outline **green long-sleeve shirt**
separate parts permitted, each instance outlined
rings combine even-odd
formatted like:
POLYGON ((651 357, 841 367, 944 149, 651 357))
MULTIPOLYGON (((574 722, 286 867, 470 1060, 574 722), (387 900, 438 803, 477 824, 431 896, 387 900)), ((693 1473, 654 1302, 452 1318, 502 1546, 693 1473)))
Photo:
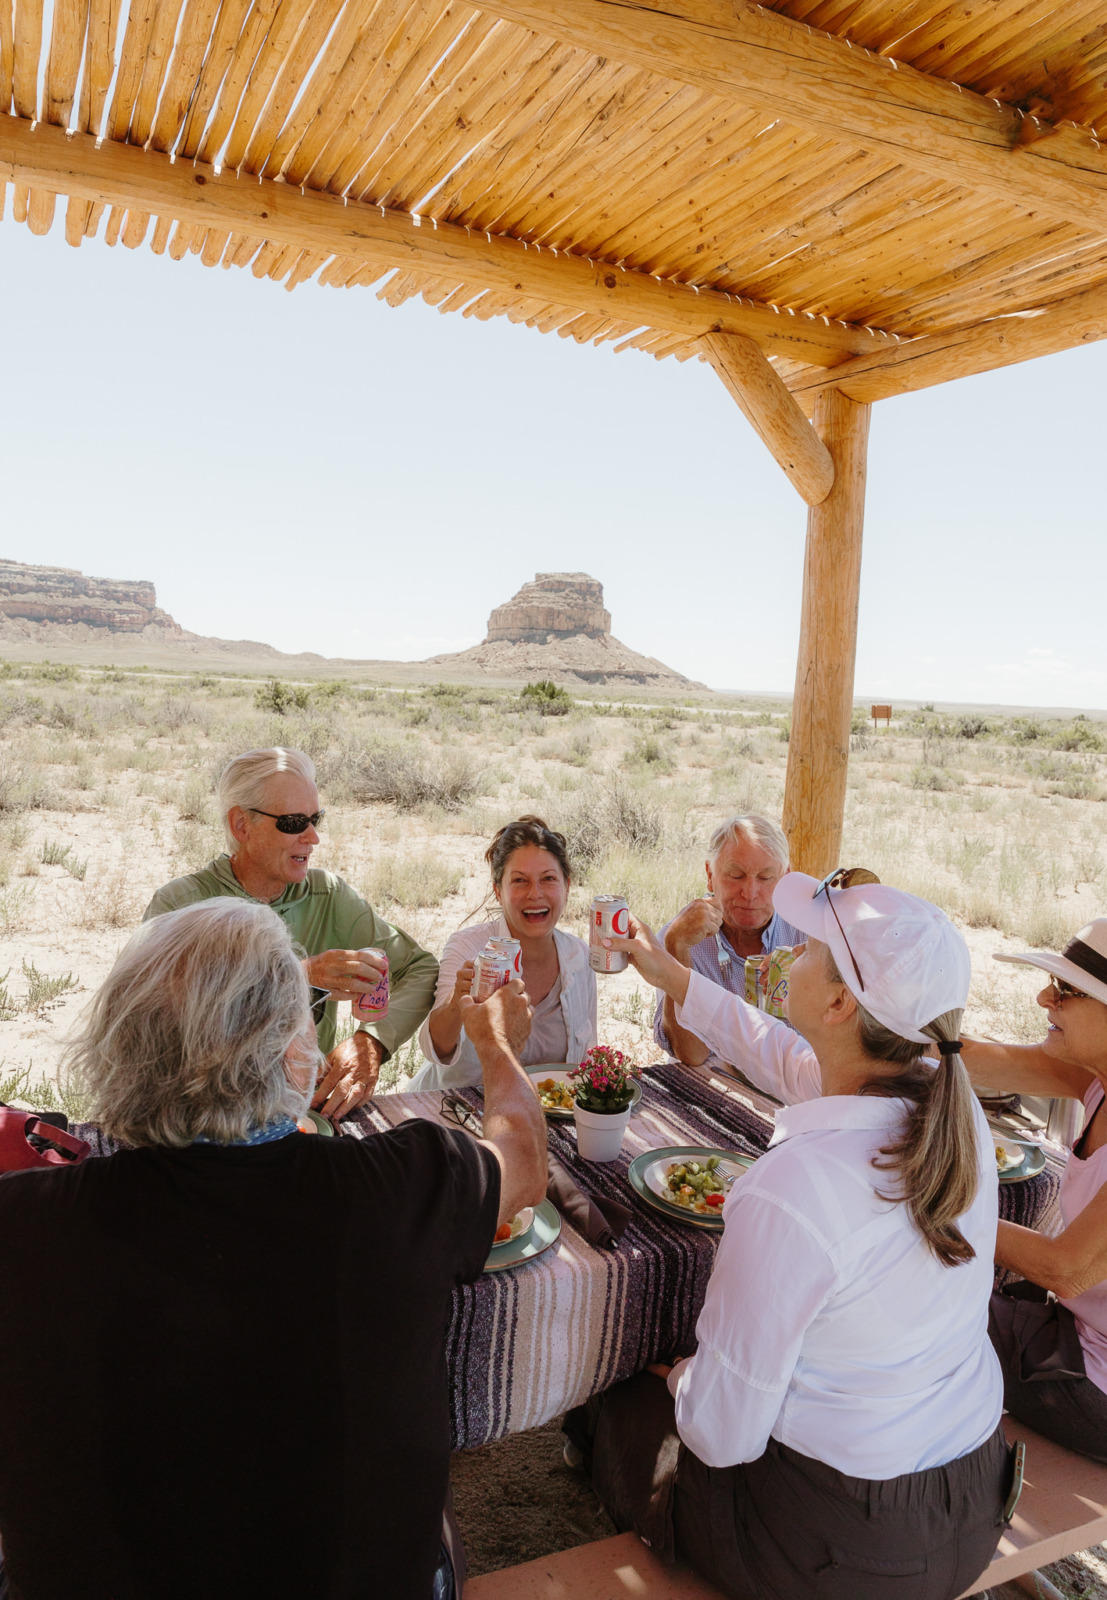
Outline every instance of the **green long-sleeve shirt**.
MULTIPOLYGON (((233 896, 258 904, 267 903, 281 918, 302 955, 315 956, 332 949, 380 948, 388 958, 390 983, 389 1011, 384 1020, 366 1027, 389 1056, 415 1033, 432 1008, 439 962, 402 931, 385 920, 343 879, 323 869, 309 868, 305 882, 289 884, 275 902, 259 902, 247 893, 235 877, 226 853, 197 872, 172 880, 154 893, 143 920, 214 897, 233 896)), ((326 1055, 335 1045, 337 1002, 328 1001, 323 1022, 317 1028, 319 1048, 326 1055)))

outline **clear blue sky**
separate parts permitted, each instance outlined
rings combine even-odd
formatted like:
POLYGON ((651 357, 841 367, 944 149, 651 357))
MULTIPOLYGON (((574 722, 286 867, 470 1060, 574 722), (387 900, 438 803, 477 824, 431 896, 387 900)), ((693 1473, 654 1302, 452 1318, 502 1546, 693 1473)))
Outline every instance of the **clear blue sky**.
MULTIPOLYGON (((243 273, 87 241, 78 252, 65 245, 61 220, 44 240, 9 219, 0 225, 0 281, 3 285, 4 557, 155 581, 160 604, 192 631, 332 655, 412 659, 478 642, 489 611, 540 570, 583 570, 602 580, 617 637, 716 688, 791 691, 798 633, 805 509, 709 368, 580 346, 508 324, 444 316, 417 300, 394 312, 367 290, 286 289, 243 273)), ((1102 402, 1107 343, 878 404, 872 424, 857 676, 858 696, 1107 707, 1101 612, 1106 573, 1102 402)))

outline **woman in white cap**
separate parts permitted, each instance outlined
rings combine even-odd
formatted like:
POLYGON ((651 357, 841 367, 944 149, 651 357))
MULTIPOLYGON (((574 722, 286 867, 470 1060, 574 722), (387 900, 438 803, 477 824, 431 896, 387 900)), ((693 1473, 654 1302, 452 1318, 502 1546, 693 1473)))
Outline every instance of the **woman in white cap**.
POLYGON ((655 1366, 570 1414, 565 1425, 611 1515, 661 1550, 677 1554, 734 1600, 891 1600, 953 1600, 982 1573, 998 1542, 1012 1480, 1011 1455, 1000 1427, 1003 1385, 986 1329, 997 1218, 997 1188, 992 1138, 959 1058, 959 1027, 971 975, 966 943, 941 910, 853 868, 822 880, 792 872, 775 888, 774 908, 809 939, 792 969, 788 1008, 795 1031, 683 966, 635 919, 628 938, 609 941, 676 1002, 678 1021, 783 1103, 769 1150, 735 1185, 722 1208, 726 1223, 697 1330, 697 1352, 672 1366, 655 1366))
POLYGON ((1036 998, 1048 1017, 1046 1036, 1039 1046, 1008 1046, 982 1041, 966 1041, 966 1066, 978 1083, 1031 1095, 1071 1098, 1083 1102, 1086 1123, 1066 1165, 1059 1193, 1063 1230, 1051 1238, 1010 1222, 999 1223, 996 1260, 1025 1280, 993 1296, 989 1328, 1003 1367, 1006 1409, 1042 1433, 1094 1459, 1107 1462, 1107 1111, 1103 1110, 1107 1070, 1107 916, 1085 925, 1060 954, 1041 950, 995 958, 1042 969, 1050 978, 1036 998))

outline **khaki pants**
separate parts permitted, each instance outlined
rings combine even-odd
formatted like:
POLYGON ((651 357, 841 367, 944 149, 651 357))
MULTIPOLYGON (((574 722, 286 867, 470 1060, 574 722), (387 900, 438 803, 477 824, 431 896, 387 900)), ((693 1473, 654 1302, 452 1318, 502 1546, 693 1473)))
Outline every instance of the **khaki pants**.
POLYGON ((678 1557, 735 1600, 954 1600, 983 1572, 998 1543, 1011 1475, 1011 1454, 1001 1429, 970 1455, 934 1469, 885 1480, 854 1479, 772 1440, 758 1461, 724 1469, 710 1469, 681 1444, 675 1430, 673 1402, 662 1380, 643 1372, 568 1415, 564 1431, 584 1451, 598 1495, 620 1530, 634 1529, 664 1558, 678 1557))

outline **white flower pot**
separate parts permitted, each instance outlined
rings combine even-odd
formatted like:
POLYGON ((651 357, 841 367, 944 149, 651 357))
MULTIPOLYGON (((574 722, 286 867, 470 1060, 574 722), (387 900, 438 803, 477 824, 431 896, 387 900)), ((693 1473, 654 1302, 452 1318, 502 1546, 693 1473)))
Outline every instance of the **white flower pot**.
POLYGON ((617 1113, 600 1113, 588 1111, 575 1104, 573 1114, 576 1127, 578 1150, 581 1157, 586 1160, 604 1162, 615 1160, 619 1155, 631 1114, 631 1107, 617 1113))

